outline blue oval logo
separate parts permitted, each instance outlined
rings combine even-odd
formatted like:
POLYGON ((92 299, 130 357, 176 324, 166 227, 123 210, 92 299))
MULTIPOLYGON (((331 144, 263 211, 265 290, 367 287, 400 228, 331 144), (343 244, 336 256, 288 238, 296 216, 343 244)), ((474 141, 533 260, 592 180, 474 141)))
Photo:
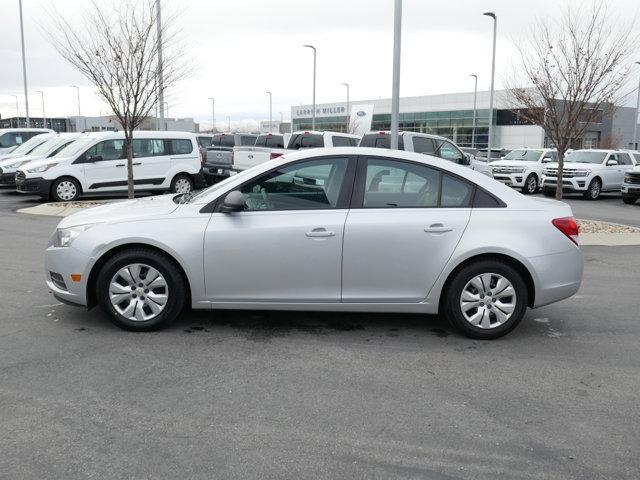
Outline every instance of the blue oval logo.
POLYGON ((364 111, 358 111, 357 114, 357 116, 362 117, 366 115, 366 112, 364 111))

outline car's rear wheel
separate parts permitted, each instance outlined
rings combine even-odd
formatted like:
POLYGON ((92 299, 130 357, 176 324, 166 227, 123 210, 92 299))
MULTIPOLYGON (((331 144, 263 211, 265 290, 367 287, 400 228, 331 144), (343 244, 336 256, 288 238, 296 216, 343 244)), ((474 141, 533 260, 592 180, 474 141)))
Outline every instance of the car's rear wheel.
POLYGON ((634 204, 636 201, 638 197, 634 196, 627 195, 623 194, 622 197, 623 202, 626 204, 634 204))
POLYGON ((178 174, 172 179, 170 187, 172 193, 183 194, 193 191, 194 187, 194 183, 190 176, 183 174, 178 174))
POLYGON ((78 199, 81 193, 81 188, 79 184, 75 179, 68 177, 64 177, 57 179, 52 183, 51 190, 51 198, 57 202, 65 202, 74 201, 78 199))
POLYGON ((538 180, 536 175, 532 173, 526 178, 524 186, 522 188, 522 193, 525 194, 535 194, 538 188, 538 180))
POLYGON ((101 307, 109 316, 112 322, 123 329, 137 331, 147 331, 160 329, 174 321, 183 308, 186 295, 186 286, 181 272, 172 259, 155 250, 141 249, 132 249, 117 253, 107 261, 100 271, 96 285, 96 296, 101 307))
POLYGON ((516 327, 525 314, 528 301, 527 287, 521 274, 509 264, 498 260, 482 260, 469 264, 458 271, 445 292, 444 305, 444 313, 453 326, 466 336, 478 339, 493 339, 504 335, 516 327))
POLYGON ((589 184, 587 190, 584 194, 584 198, 588 200, 596 200, 599 198, 601 191, 601 186, 602 188, 601 182, 598 178, 594 178, 589 184))

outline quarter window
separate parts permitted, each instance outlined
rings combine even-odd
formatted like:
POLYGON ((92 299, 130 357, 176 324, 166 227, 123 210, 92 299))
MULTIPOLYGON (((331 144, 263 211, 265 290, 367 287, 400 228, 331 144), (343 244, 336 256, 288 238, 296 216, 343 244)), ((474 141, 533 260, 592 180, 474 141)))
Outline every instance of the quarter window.
POLYGON ((133 154, 134 158, 157 156, 165 155, 165 148, 164 141, 160 139, 133 139, 133 154))
POLYGON ((171 150, 173 154, 187 154, 192 153, 193 149, 193 145, 191 140, 185 139, 171 139, 171 150))
POLYGON ((472 185, 464 181, 450 175, 444 173, 442 180, 442 189, 440 207, 468 207, 470 206, 473 193, 473 189, 472 185))
POLYGON ((302 162, 272 171, 251 182, 242 186, 240 190, 245 195, 247 211, 273 210, 294 210, 327 209, 336 208, 349 160, 340 156, 302 162))

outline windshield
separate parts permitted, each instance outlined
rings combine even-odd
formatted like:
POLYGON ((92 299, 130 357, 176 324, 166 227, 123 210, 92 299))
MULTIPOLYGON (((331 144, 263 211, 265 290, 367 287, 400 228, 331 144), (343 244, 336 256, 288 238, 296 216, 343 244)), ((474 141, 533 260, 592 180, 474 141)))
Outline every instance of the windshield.
POLYGON ((67 143, 71 140, 63 138, 53 138, 43 143, 34 149, 30 154, 35 156, 40 155, 45 155, 62 144, 67 143))
POLYGON ((43 139, 37 137, 39 136, 35 136, 30 139, 26 141, 19 146, 11 152, 12 154, 21 155, 19 154, 25 155, 29 154, 34 148, 42 143, 43 139))
POLYGON ((84 137, 86 138, 81 138, 73 142, 61 150, 51 158, 61 158, 72 157, 82 152, 92 144, 96 140, 91 137, 84 137))
POLYGON ((509 153, 502 158, 505 160, 534 161, 538 161, 540 157, 543 152, 542 150, 530 150, 518 149, 520 150, 515 150, 509 153))
POLYGON ((564 160, 565 162, 576 163, 584 163, 601 164, 604 160, 608 154, 608 152, 592 151, 574 151, 567 155, 567 156, 564 160))

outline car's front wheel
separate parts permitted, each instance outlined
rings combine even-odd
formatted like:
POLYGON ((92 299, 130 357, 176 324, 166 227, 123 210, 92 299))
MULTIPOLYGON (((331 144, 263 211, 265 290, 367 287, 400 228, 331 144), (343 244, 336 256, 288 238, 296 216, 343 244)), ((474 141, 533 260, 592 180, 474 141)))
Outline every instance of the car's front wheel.
POLYGON ((516 327, 525 314, 528 301, 527 287, 520 273, 509 264, 498 260, 482 260, 469 264, 458 271, 447 289, 443 303, 445 315, 452 325, 466 336, 478 339, 493 339, 504 335, 516 327))
POLYGON ((584 198, 588 200, 597 200, 600 195, 602 186, 600 181, 598 178, 594 178, 589 184, 587 190, 584 194, 584 198))
POLYGON ((81 193, 81 188, 79 184, 75 179, 68 177, 62 177, 54 181, 51 187, 51 196, 54 201, 59 202, 65 202, 74 201, 78 199, 81 193))
POLYGON ((526 178, 524 186, 522 188, 522 193, 525 194, 535 194, 538 188, 538 180, 536 175, 532 173, 526 178))
POLYGON ((634 204, 637 200, 638 197, 627 195, 623 194, 622 197, 623 202, 626 204, 634 204))
POLYGON ((105 263, 99 273, 96 284, 96 295, 99 305, 109 316, 112 322, 123 329, 137 331, 147 331, 160 329, 175 320, 183 308, 186 295, 186 286, 181 272, 172 259, 154 250, 141 248, 122 251, 116 254, 105 263))

